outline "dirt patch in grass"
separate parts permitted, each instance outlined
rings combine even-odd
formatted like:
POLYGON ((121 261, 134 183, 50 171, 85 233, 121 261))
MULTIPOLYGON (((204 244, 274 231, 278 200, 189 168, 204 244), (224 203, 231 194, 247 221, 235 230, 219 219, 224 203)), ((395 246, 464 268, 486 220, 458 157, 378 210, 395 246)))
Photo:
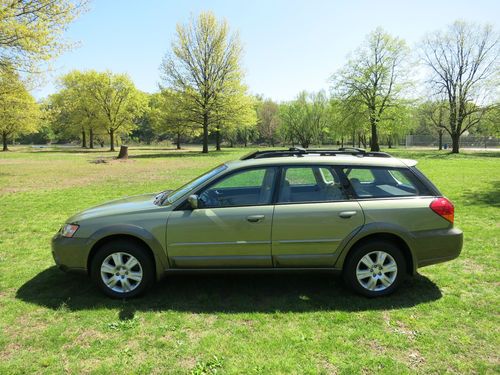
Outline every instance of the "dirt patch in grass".
POLYGON ((1 350, 0 351, 0 360, 3 361, 7 361, 13 357, 16 353, 24 349, 23 346, 16 342, 10 342, 1 350))
POLYGON ((319 361, 319 369, 321 373, 324 373, 330 375, 337 375, 339 372, 338 368, 326 359, 323 359, 319 361))
POLYGON ((187 371, 191 371, 196 365, 197 363, 197 359, 194 357, 183 357, 179 359, 178 358, 177 364, 183 369, 187 371))
POLYGON ((406 354, 406 362, 409 366, 411 368, 415 370, 423 366, 426 362, 424 357, 423 357, 418 349, 410 349, 406 354))

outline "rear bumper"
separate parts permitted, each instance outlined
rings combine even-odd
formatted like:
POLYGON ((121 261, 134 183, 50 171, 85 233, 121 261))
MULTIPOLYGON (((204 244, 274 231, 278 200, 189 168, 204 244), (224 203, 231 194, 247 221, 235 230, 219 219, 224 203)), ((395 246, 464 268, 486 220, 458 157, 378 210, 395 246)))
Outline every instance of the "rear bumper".
POLYGON ((422 267, 447 261, 457 258, 461 252, 463 244, 463 232, 457 228, 453 228, 449 229, 445 229, 429 231, 425 231, 413 233, 413 244, 412 248, 416 263, 416 268, 422 267))
POLYGON ((69 238, 63 237, 58 234, 52 238, 52 255, 57 266, 59 268, 64 271, 87 272, 87 260, 89 251, 87 248, 87 239, 83 238, 69 238))

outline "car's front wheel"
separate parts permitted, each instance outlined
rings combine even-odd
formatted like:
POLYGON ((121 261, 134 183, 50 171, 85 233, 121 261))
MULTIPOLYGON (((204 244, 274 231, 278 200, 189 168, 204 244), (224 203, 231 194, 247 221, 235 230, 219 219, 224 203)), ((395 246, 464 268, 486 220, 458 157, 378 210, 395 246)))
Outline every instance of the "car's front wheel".
POLYGON ((152 261, 143 247, 131 242, 122 240, 105 243, 96 253, 91 262, 91 278, 102 291, 109 296, 115 298, 128 298, 136 296, 144 292, 152 283, 154 279, 154 267, 152 261))
POLYGON ((361 245, 354 249, 347 259, 344 268, 343 274, 346 284, 359 294, 370 297, 374 297, 391 294, 396 290, 406 274, 406 264, 405 259, 400 249, 393 243, 386 241, 372 241, 361 245))

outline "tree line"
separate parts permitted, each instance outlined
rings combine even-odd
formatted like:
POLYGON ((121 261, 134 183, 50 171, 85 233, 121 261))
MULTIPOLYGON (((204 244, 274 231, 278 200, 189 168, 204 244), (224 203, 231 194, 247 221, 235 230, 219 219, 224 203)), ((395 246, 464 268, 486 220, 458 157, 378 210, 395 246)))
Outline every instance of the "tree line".
MULTIPOLYGON (((32 25, 29 18, 0 16, 0 128, 4 151, 15 138, 22 141, 80 141, 83 148, 107 145, 113 151, 117 141, 150 143, 168 139, 179 148, 185 142, 202 143, 202 152, 208 152, 210 143, 219 151, 223 143, 229 145, 256 143, 274 146, 282 144, 303 146, 330 144, 369 147, 376 152, 382 143, 391 146, 409 133, 434 134, 441 139, 444 133, 452 138, 452 152, 459 152, 459 138, 466 133, 498 136, 500 132, 498 95, 499 73, 499 36, 491 27, 458 21, 443 30, 427 34, 413 53, 404 41, 378 28, 368 35, 363 43, 351 55, 343 67, 329 77, 330 92, 301 92, 292 101, 277 103, 271 99, 249 94, 241 66, 242 46, 237 32, 231 31, 227 21, 218 19, 212 12, 205 12, 185 23, 177 25, 175 37, 160 66, 159 90, 155 93, 140 92, 128 75, 104 71, 73 71, 58 78, 58 92, 37 103, 29 93, 29 74, 22 73, 37 67, 37 61, 52 58, 50 54, 35 54, 29 60, 29 52, 15 56, 20 47, 3 35, 7 22, 32 25), (424 79, 413 79, 416 65, 424 79), (419 88, 425 88, 425 94, 417 94, 419 88)), ((37 4, 50 15, 50 7, 55 5, 67 15, 58 19, 62 28, 76 16, 79 8, 66 0, 48 1, 25 0, 25 4, 37 4)), ((40 52, 60 45, 56 37, 38 41, 40 52)), ((45 28, 44 34, 56 36, 58 31, 45 28)), ((37 31, 29 30, 28 39, 37 31)))

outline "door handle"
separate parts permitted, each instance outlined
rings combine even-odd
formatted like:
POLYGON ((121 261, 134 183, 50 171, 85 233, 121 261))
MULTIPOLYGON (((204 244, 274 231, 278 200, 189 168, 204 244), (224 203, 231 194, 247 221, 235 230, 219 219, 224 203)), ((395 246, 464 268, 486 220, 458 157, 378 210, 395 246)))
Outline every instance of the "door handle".
POLYGON ((340 212, 339 215, 342 218, 350 218, 356 214, 358 212, 354 211, 342 211, 344 212, 340 212))
POLYGON ((247 221, 254 223, 262 221, 265 217, 264 215, 251 215, 246 217, 247 221))

